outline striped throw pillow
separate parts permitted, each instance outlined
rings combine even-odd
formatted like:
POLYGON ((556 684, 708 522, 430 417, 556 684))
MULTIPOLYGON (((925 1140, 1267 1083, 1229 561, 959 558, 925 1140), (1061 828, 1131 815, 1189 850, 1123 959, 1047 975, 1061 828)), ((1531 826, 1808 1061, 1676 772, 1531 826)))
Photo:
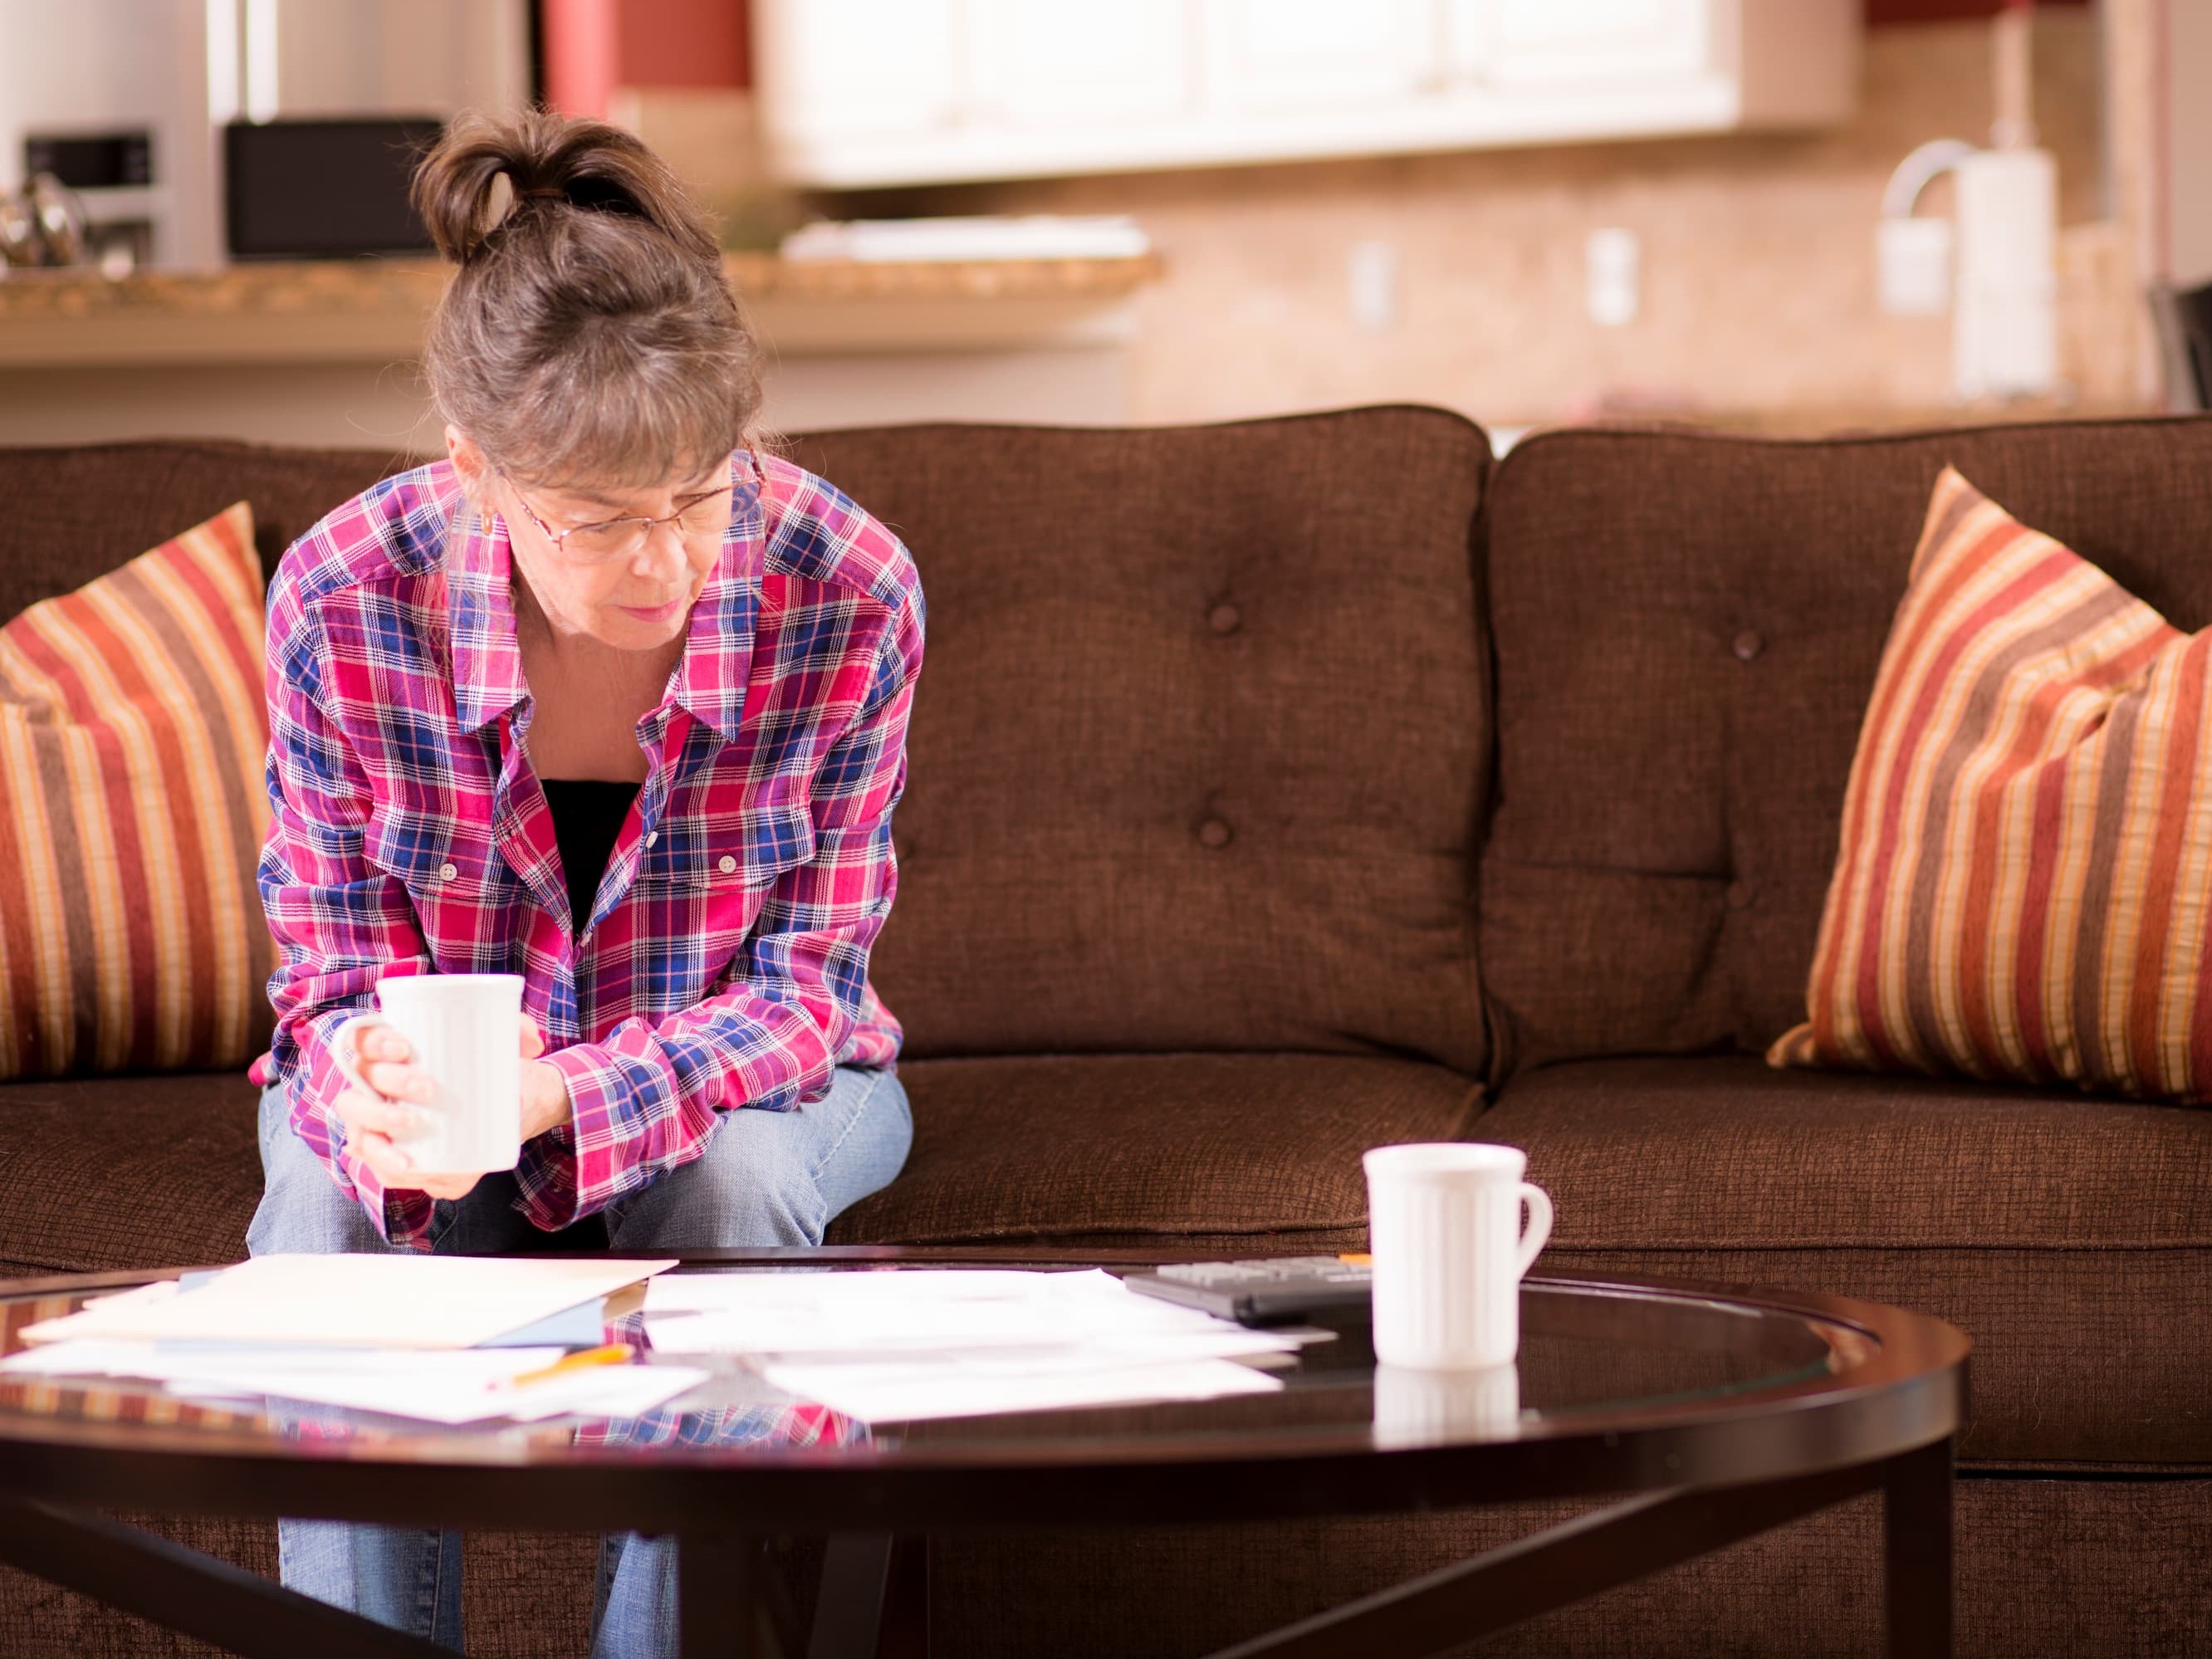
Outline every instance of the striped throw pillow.
POLYGON ((267 808, 261 775, 266 746, 261 575, 247 504, 242 503, 71 593, 36 604, 0 629, 0 1078, 242 1066, 264 1047, 271 1021, 264 989, 273 956, 253 878, 267 808))
POLYGON ((1949 469, 1938 483, 1907 587, 1886 647, 1848 784, 1840 844, 1808 985, 1808 1020, 1773 1045, 1770 1063, 1962 1074, 2194 1103, 2212 1094, 2212 630, 2185 636, 2093 564, 2009 516, 1949 469))

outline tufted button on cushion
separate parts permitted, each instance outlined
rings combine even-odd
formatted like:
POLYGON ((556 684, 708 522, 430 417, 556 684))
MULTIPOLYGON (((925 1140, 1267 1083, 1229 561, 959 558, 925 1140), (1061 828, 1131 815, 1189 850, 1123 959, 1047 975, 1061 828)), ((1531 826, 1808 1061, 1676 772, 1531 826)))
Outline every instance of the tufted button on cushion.
POLYGON ((1733 653, 1739 660, 1747 663, 1760 654, 1764 647, 1764 641, 1761 635, 1747 629, 1735 636, 1732 645, 1733 653))
POLYGON ((1209 818, 1200 824, 1197 832, 1198 840, 1206 847, 1217 849, 1225 847, 1232 839, 1233 832, 1226 823, 1218 818, 1209 818))
POLYGON ((1223 603, 1212 607, 1208 617, 1209 626, 1215 634, 1224 635, 1236 632, 1241 627, 1241 611, 1233 604, 1223 603))
POLYGON ((1468 545, 1490 461, 1485 434, 1445 410, 1399 407, 1194 428, 880 427, 795 438, 793 457, 897 532, 922 572, 933 628, 894 833, 926 844, 868 960, 870 982, 905 1029, 901 1064, 936 1055, 1196 1051, 1417 1054, 1477 1074, 1488 1054, 1466 905, 1474 829, 1488 817, 1488 665, 1468 545), (1343 550, 1372 545, 1390 552, 1347 584, 1343 550), (1217 813, 1236 831, 1223 850, 1200 839, 1217 813), (1268 971, 1251 973, 1252 939, 1268 941, 1268 971), (1016 490, 977 490, 977 477, 1021 479, 1016 490))

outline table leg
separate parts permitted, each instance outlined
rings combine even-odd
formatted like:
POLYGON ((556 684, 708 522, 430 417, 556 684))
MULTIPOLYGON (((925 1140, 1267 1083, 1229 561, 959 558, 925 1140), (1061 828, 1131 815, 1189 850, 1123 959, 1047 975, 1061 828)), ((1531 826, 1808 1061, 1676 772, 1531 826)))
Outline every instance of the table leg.
POLYGON ((883 1534, 833 1535, 827 1547, 806 1659, 927 1659, 927 1538, 883 1534))
POLYGON ((1954 1650, 1953 1442, 1948 1437, 1890 1462, 1883 1481, 1885 1526, 1885 1595, 1887 1650, 1892 1659, 1948 1659, 1954 1650))
POLYGON ((895 1540, 890 1564, 882 1630, 876 1659, 929 1659, 929 1541, 927 1535, 902 1535, 895 1540))
POLYGON ((766 1570, 760 1540, 742 1535, 686 1534, 678 1538, 678 1559, 679 1650, 683 1659, 779 1659, 760 1619, 760 1575, 766 1570))
POLYGON ((1737 1487, 1681 1489, 1632 1498, 1334 1609, 1217 1651, 1210 1659, 1366 1659, 1381 1653, 1400 1659, 1443 1653, 1599 1593, 1765 1532, 1881 1486, 1893 1464, 1861 1466, 1737 1487))
POLYGON ((452 1659, 448 1650, 298 1594, 239 1567, 101 1515, 82 1513, 0 1494, 0 1561, 247 1659, 290 1659, 310 1653, 320 1659, 452 1659))
POLYGON ((884 1607, 884 1596, 894 1540, 887 1534, 844 1534, 833 1536, 827 1541, 812 1629, 807 1646, 807 1659, 876 1659, 884 1607))

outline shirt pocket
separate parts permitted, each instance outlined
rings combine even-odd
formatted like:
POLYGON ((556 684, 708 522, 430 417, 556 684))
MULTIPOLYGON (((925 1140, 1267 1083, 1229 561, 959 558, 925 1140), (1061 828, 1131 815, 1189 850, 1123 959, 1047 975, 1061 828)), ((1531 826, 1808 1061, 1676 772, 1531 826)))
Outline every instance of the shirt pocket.
POLYGON ((811 815, 801 806, 764 806, 662 827, 643 851, 629 899, 644 908, 643 926, 653 935, 687 951, 695 950, 708 978, 736 957, 760 918, 771 889, 787 872, 812 861, 816 842, 811 815))
POLYGON ((641 854, 637 879, 642 886, 674 892, 748 892, 757 895, 769 888, 787 871, 811 862, 817 843, 811 815, 802 805, 748 808, 718 818, 661 828, 641 854))
POLYGON ((369 864, 404 887, 422 934, 440 972, 470 971, 478 964, 484 945, 487 921, 508 912, 510 873, 488 841, 456 824, 395 816, 374 822, 364 839, 363 853, 369 864))

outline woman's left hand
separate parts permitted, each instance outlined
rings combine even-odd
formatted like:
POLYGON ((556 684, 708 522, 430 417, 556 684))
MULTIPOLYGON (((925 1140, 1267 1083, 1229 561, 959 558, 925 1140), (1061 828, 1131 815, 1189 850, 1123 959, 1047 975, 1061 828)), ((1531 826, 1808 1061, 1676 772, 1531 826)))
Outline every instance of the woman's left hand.
POLYGON ((522 1075, 521 1138, 526 1140, 572 1121, 573 1111, 565 1076, 556 1067, 536 1059, 545 1048, 542 1035, 532 1017, 523 1016, 522 1054, 526 1062, 522 1075))

